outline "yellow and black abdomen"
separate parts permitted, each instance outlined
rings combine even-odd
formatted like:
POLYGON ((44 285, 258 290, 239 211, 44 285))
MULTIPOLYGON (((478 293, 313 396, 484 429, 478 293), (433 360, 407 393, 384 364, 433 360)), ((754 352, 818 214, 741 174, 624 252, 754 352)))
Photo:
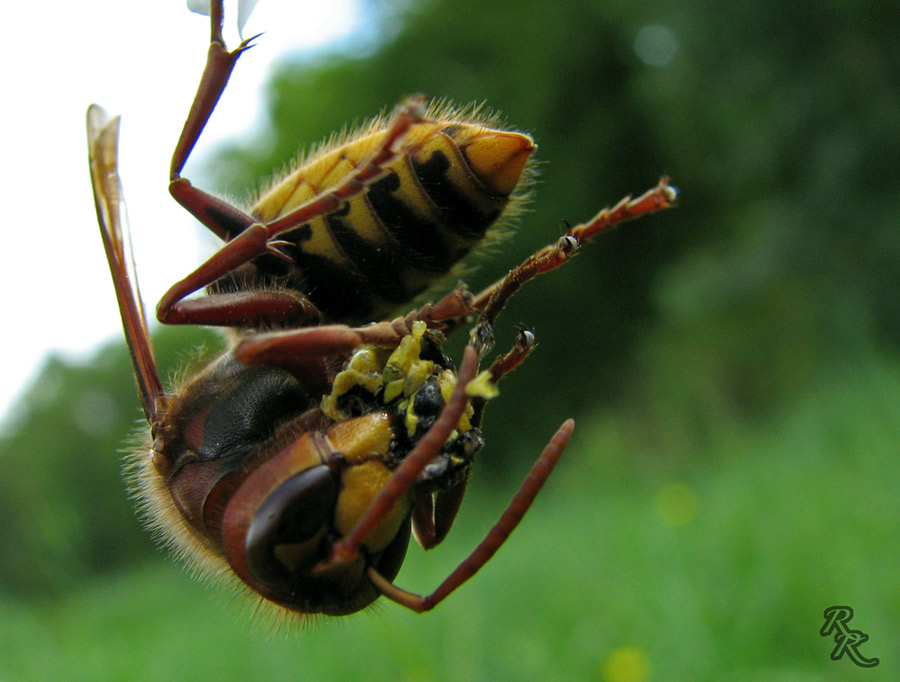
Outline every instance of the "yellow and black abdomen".
MULTIPOLYGON (((336 212, 298 226, 277 236, 287 244, 280 248, 293 262, 267 255, 254 260, 261 285, 296 289, 307 295, 329 321, 360 323, 382 318, 409 302, 447 272, 483 238, 492 224, 514 204, 527 161, 536 147, 527 135, 494 129, 479 123, 449 120, 415 123, 403 138, 401 155, 387 167, 392 171, 336 212)), ((377 146, 385 131, 372 129, 304 163, 265 193, 251 210, 254 216, 265 223, 284 215, 321 192, 340 183, 377 146)))

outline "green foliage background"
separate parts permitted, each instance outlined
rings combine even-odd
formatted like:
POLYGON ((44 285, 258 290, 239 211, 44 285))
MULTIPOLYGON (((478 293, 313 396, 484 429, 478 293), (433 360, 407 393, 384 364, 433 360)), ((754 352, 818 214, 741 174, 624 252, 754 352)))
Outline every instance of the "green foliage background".
MULTIPOLYGON (((428 555, 413 549, 399 583, 422 592, 437 584, 483 535, 554 428, 570 414, 578 423, 575 441, 527 520, 487 568, 434 613, 419 618, 391 605, 282 638, 245 625, 244 613, 158 556, 134 518, 114 458, 139 415, 125 348, 104 349, 88 367, 51 360, 0 439, 0 540, 0 679, 250 679, 366 677, 382 679, 828 680, 897 676, 900 634, 900 458, 900 245, 897 159, 900 155, 900 7, 896 3, 654 2, 435 1, 368 5, 373 35, 321 59, 286 62, 269 85, 270 121, 261 138, 223 153, 211 169, 220 189, 241 195, 298 150, 354 119, 361 121, 415 91, 496 106, 516 126, 536 136, 542 168, 535 203, 516 234, 466 278, 474 289, 488 284, 536 248, 557 238, 562 220, 581 221, 626 193, 643 191, 667 172, 683 192, 680 207, 602 238, 562 271, 531 284, 511 304, 497 333, 502 345, 521 321, 538 334, 539 350, 504 385, 485 425, 488 442, 457 526, 443 546, 428 555), (882 660, 875 672, 827 658, 833 643, 817 634, 825 607, 849 603, 857 612, 853 625, 871 636, 861 650, 882 660), (672 60, 659 67, 639 60, 634 44, 646 26, 665 26, 677 42, 672 60)), ((156 341, 163 366, 177 368, 196 343, 218 343, 189 330, 164 330, 156 341)))

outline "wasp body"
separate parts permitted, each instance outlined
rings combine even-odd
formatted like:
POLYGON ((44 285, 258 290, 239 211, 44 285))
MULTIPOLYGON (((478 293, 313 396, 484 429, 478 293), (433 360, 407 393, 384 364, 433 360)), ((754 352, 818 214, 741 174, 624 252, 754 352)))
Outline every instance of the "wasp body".
MULTIPOLYGON (((170 188, 176 199, 229 244, 164 296, 156 312, 162 322, 179 324, 210 324, 249 329, 298 327, 323 321, 360 324, 392 314, 442 277, 494 228, 502 216, 516 213, 529 172, 527 163, 536 146, 527 135, 498 129, 494 117, 440 103, 425 107, 422 98, 409 98, 390 119, 379 118, 341 143, 327 145, 269 188, 246 213, 192 187, 176 170, 170 188), (184 297, 206 285, 209 295, 198 300, 184 297)), ((186 159, 177 159, 172 166, 180 170, 186 159)))
POLYGON ((584 241, 618 223, 672 205, 676 192, 664 181, 637 199, 626 198, 525 260, 498 282, 475 296, 463 286, 392 321, 371 322, 398 305, 406 304, 479 243, 501 215, 516 203, 534 145, 528 136, 491 127, 490 122, 410 98, 388 119, 379 121, 347 141, 315 155, 269 189, 246 212, 192 186, 180 173, 246 44, 228 53, 221 38, 222 1, 212 0, 211 9, 213 39, 198 93, 173 155, 170 188, 172 196, 226 243, 206 262, 164 294, 156 313, 166 323, 219 325, 233 328, 231 349, 178 387, 163 389, 126 245, 127 229, 117 165, 118 124, 94 105, 88 112, 88 137, 96 209, 150 434, 148 445, 133 457, 133 479, 144 514, 163 540, 194 565, 214 574, 231 575, 266 600, 294 613, 340 615, 360 610, 382 595, 419 612, 431 609, 484 565, 517 525, 550 474, 572 433, 573 423, 567 420, 550 440, 514 499, 483 541, 431 595, 418 596, 392 584, 406 553, 411 529, 424 549, 436 546, 448 532, 460 507, 474 457, 483 444, 480 426, 485 405, 496 393, 496 384, 526 358, 535 344, 531 332, 520 330, 514 346, 479 373, 479 363, 493 343, 492 325, 507 301, 526 282, 567 262, 584 241), (442 349, 445 338, 475 318, 459 370, 442 349))
POLYGON ((369 565, 390 581, 396 576, 407 549, 412 510, 464 482, 474 455, 482 444, 473 401, 469 399, 450 437, 406 492, 398 498, 364 541, 365 555, 338 565, 328 564, 330 545, 351 532, 400 464, 433 424, 457 382, 452 361, 440 352, 440 336, 426 330, 425 322, 416 322, 395 349, 366 345, 356 348, 343 370, 321 385, 276 366, 247 367, 232 353, 225 354, 172 396, 155 434, 151 458, 140 456, 134 464, 147 517, 174 521, 187 532, 173 538, 177 548, 197 564, 212 560, 222 571, 229 567, 247 584, 269 600, 295 611, 336 615, 354 612, 372 602, 379 594, 363 574, 369 565))
MULTIPOLYGON (((485 237, 486 232, 506 210, 535 144, 527 136, 488 127, 488 120, 443 107, 434 107, 423 115, 429 122, 414 123, 405 134, 397 158, 385 167, 389 174, 368 186, 366 192, 346 202, 341 209, 280 233, 281 251, 290 261, 270 255, 256 259, 250 281, 304 292, 326 319, 356 324, 382 318, 413 299, 443 275, 485 237)), ((264 224, 280 219, 315 196, 336 186, 376 149, 384 135, 385 121, 377 120, 366 132, 302 165, 268 190, 250 210, 250 216, 264 224)))

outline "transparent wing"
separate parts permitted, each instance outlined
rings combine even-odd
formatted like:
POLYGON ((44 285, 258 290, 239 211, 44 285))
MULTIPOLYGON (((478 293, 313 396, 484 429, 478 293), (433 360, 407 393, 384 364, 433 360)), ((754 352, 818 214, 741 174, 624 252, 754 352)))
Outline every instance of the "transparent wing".
POLYGON ((143 408, 148 420, 153 424, 160 409, 163 390, 155 360, 136 278, 122 188, 118 173, 118 144, 119 118, 110 119, 101 107, 92 104, 87 113, 87 126, 91 177, 98 221, 115 289, 126 338, 130 351, 143 408))

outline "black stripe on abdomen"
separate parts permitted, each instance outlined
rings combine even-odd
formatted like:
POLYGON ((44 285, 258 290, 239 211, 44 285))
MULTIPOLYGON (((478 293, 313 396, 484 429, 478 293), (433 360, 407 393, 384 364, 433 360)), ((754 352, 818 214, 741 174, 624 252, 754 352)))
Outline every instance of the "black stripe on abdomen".
POLYGON ((447 226, 461 236, 468 239, 479 239, 483 237, 487 229, 499 216, 507 202, 506 197, 501 200, 485 195, 485 207, 479 206, 468 197, 457 189, 447 176, 447 171, 450 167, 450 162, 444 153, 435 150, 426 162, 413 161, 413 167, 422 187, 432 201, 445 216, 447 226))

